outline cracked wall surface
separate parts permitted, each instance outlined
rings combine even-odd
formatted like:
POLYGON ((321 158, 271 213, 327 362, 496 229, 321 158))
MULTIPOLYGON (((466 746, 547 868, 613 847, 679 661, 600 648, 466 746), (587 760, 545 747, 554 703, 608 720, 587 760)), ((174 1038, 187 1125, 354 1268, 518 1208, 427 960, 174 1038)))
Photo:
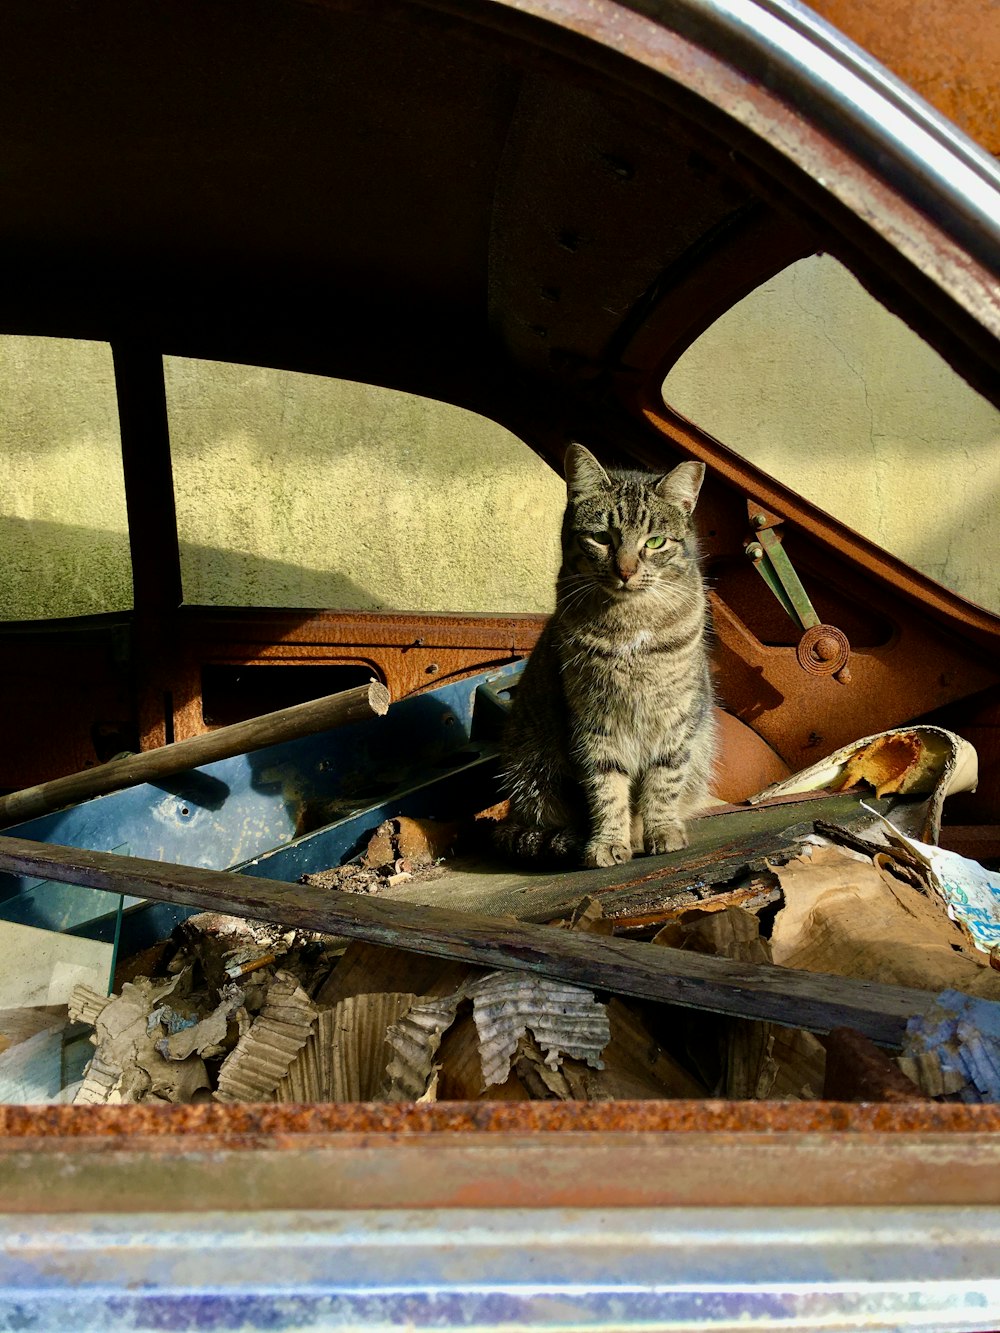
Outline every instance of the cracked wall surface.
POLYGON ((821 256, 800 261, 749 295, 700 337, 672 369, 664 384, 664 400, 716 438, 857 531, 959 594, 996 612, 1000 611, 1000 521, 1000 412, 963 382, 937 354, 874 300, 836 260, 821 256))

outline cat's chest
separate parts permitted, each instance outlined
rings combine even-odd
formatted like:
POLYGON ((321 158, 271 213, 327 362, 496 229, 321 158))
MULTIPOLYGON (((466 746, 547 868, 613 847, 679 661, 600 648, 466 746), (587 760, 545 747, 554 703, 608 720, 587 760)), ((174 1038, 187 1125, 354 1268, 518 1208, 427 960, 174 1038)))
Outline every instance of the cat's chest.
POLYGON ((650 629, 641 628, 635 631, 632 635, 614 643, 609 650, 609 655, 613 658, 627 659, 647 650, 654 643, 654 635, 650 629))

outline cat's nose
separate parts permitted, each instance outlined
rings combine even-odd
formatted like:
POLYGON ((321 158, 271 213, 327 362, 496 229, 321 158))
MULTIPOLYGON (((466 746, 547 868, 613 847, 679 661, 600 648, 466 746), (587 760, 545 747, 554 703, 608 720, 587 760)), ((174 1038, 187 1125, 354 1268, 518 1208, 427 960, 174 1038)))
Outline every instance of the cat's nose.
POLYGON ((627 583, 638 571, 638 560, 619 558, 618 563, 618 573, 620 578, 623 583, 627 583))

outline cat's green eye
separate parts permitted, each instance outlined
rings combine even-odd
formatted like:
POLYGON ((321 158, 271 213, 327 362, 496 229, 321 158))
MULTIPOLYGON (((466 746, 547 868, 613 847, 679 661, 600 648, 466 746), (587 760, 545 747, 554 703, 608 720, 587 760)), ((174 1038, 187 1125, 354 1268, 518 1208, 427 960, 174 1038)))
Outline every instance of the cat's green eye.
POLYGON ((609 532, 604 531, 598 532, 589 532, 583 534, 585 539, 598 546, 606 547, 611 544, 611 536, 609 532))
POLYGON ((645 548, 654 550, 662 548, 666 544, 667 538, 662 535, 652 535, 645 542, 645 548))

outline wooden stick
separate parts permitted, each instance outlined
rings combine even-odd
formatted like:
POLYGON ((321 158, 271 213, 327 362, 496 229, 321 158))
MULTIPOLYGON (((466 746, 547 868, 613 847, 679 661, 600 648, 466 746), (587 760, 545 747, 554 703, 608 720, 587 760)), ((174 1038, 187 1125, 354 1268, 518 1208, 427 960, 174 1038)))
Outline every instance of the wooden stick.
POLYGON ((116 759, 91 769, 59 778, 0 797, 0 828, 30 819, 90 798, 146 782, 155 782, 181 772, 242 753, 386 713, 390 702, 389 692, 383 684, 374 681, 369 684, 276 711, 136 755, 116 759))
POLYGON ((881 1045, 900 1046, 908 1018, 927 1012, 935 1001, 934 993, 680 951, 655 944, 599 936, 304 885, 32 842, 0 835, 0 870, 277 923, 284 926, 366 940, 372 943, 497 968, 534 973, 594 989, 824 1032, 847 1025, 881 1045))

